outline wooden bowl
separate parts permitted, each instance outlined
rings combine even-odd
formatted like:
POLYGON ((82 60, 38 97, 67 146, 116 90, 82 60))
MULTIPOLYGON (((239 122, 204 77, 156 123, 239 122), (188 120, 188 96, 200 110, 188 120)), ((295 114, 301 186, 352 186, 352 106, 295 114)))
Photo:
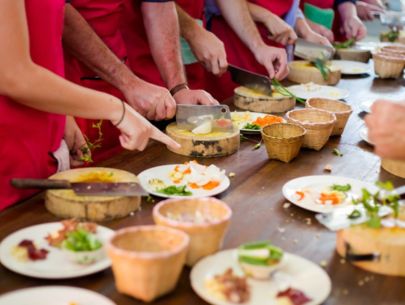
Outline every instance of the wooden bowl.
POLYGON ((359 49, 353 48, 347 48, 345 49, 338 49, 336 50, 336 54, 339 59, 353 61, 357 61, 367 63, 371 57, 371 52, 368 50, 359 49))
POLYGON ((249 89, 245 87, 237 87, 234 91, 234 104, 237 108, 249 111, 265 113, 283 113, 290 110, 294 108, 296 104, 295 98, 283 96, 275 91, 272 96, 265 95, 256 93, 249 89))
POLYGON ((181 145, 181 148, 174 150, 168 147, 169 150, 178 154, 195 158, 206 158, 227 156, 236 152, 240 146, 240 133, 239 128, 234 128, 233 132, 214 132, 204 135, 200 135, 194 134, 190 131, 185 130, 178 128, 176 123, 171 123, 166 128, 166 133, 173 139, 181 145))
MULTIPOLYGON (((93 221, 104 221, 127 216, 132 212, 136 211, 140 208, 141 201, 141 197, 107 196, 78 196, 71 190, 47 190, 45 197, 45 205, 49 212, 59 217, 66 218, 75 218, 93 221)), ((138 182, 137 176, 129 172, 117 169, 97 167, 87 168, 74 169, 57 173, 51 176, 50 179, 64 179, 73 182, 138 182)))
POLYGON ((137 226, 118 230, 108 245, 108 253, 111 259, 113 272, 117 289, 121 293, 128 295, 146 302, 150 302, 158 297, 168 293, 175 288, 185 262, 189 241, 188 235, 181 231, 166 227, 158 226, 137 226))
POLYGON ((310 149, 318 150, 322 149, 327 142, 332 133, 336 120, 336 116, 332 113, 327 111, 311 108, 306 108, 304 109, 294 110, 290 111, 286 114, 288 122, 295 124, 301 125, 307 131, 304 137, 303 147, 312 148, 310 149))
POLYGON ((383 169, 392 174, 399 177, 404 178, 405 178, 405 161, 394 160, 388 159, 382 159, 381 161, 381 165, 383 169))
POLYGON ((301 84, 312 82, 316 84, 323 85, 336 85, 340 81, 341 77, 341 71, 338 67, 330 66, 330 72, 328 78, 325 80, 320 72, 313 64, 308 61, 300 60, 296 60, 298 61, 293 61, 289 63, 289 68, 290 70, 288 76, 288 80, 301 84))
POLYGON ((224 236, 229 226, 232 212, 226 203, 215 198, 198 198, 194 199, 171 199, 163 201, 154 207, 153 212, 153 217, 156 224, 178 229, 187 233, 190 237, 190 245, 186 261, 187 266, 192 266, 200 259, 216 252, 221 248, 224 236))
POLYGON ((311 98, 306 101, 306 107, 310 108, 314 108, 328 111, 334 113, 336 117, 336 122, 332 131, 332 135, 341 135, 343 132, 349 118, 352 112, 352 107, 346 103, 341 101, 329 99, 319 98, 311 98))
POLYGON ((306 132, 304 128, 299 125, 292 124, 286 123, 279 123, 266 126, 261 130, 262 137, 266 148, 266 150, 270 159, 276 159, 287 163, 294 159, 299 153, 301 147, 303 143, 306 132))
POLYGON ((381 78, 385 79, 386 78, 399 78, 402 76, 405 65, 405 57, 401 55, 396 54, 384 53, 376 52, 378 53, 373 54, 374 66, 375 73, 381 78))

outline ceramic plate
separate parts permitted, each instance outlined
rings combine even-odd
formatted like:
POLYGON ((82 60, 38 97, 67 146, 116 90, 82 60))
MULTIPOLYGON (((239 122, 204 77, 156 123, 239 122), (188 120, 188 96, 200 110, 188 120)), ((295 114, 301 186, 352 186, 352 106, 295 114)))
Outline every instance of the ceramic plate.
POLYGON ((367 113, 371 113, 371 106, 373 105, 374 101, 367 100, 367 101, 362 102, 360 105, 360 110, 367 113))
POLYGON ((363 127, 360 131, 360 136, 362 139, 363 140, 370 145, 374 145, 371 141, 368 136, 368 129, 367 127, 363 127))
MULTIPOLYGON (((191 191, 192 195, 188 196, 170 195, 165 194, 157 192, 155 187, 154 187, 148 182, 152 179, 160 179, 166 186, 174 185, 169 176, 169 174, 175 167, 181 164, 174 164, 170 165, 157 166, 141 172, 138 176, 141 186, 149 193, 156 196, 166 198, 193 198, 208 197, 217 195, 225 191, 230 185, 230 180, 226 175, 220 184, 220 185, 215 188, 211 190, 195 189, 191 189, 187 188, 187 190, 191 191)), ((185 184, 180 183, 175 185, 179 186, 183 185, 185 184)))
MULTIPOLYGON (((243 304, 250 305, 276 304, 276 297, 277 293, 290 287, 298 289, 313 300, 305 305, 314 305, 322 303, 329 295, 331 291, 331 280, 324 270, 314 263, 301 257, 287 253, 286 252, 283 261, 279 271, 275 273, 271 279, 266 281, 260 280, 248 279, 248 283, 251 289, 250 301, 243 304)), ((233 249, 220 252, 205 258, 198 262, 193 268, 190 275, 191 283, 192 287, 197 294, 206 301, 211 304, 218 305, 231 305, 232 303, 219 299, 206 288, 206 281, 218 274, 224 273, 228 268, 232 268, 234 272, 239 275, 244 275, 237 262, 237 250, 233 249)))
MULTIPOLYGON (((241 132, 248 134, 260 134, 260 130, 255 130, 245 129, 243 128, 246 124, 254 122, 257 118, 262 117, 263 117, 270 114, 265 113, 261 113, 245 111, 234 111, 236 112, 231 112, 232 121, 237 125, 241 132)), ((285 121, 284 118, 283 121, 285 121)))
POLYGON ((338 100, 347 98, 349 95, 349 91, 345 89, 341 89, 336 87, 319 85, 313 83, 304 84, 289 86, 288 89, 295 95, 300 98, 306 99, 313 98, 323 98, 334 99, 338 100))
MULTIPOLYGON (((61 279, 74 278, 89 275, 109 268, 111 264, 109 259, 106 254, 103 259, 89 265, 82 265, 71 262, 63 251, 57 248, 49 246, 45 238, 49 233, 53 233, 59 230, 63 225, 59 222, 36 225, 25 228, 15 232, 6 237, 0 244, 0 261, 3 266, 17 273, 31 277, 47 279, 61 279), (47 258, 45 260, 31 261, 22 261, 16 258, 13 254, 13 248, 25 239, 32 240, 38 248, 42 248, 49 251, 47 258)), ((105 227, 97 226, 97 237, 105 245, 112 235, 114 231, 105 227)))
POLYGON ((117 305, 104 296, 89 290, 79 288, 64 286, 44 286, 42 287, 30 288, 18 290, 0 296, 0 305, 66 305, 117 305))
POLYGON ((331 65, 338 67, 341 71, 342 74, 349 75, 359 75, 366 74, 370 72, 370 67, 368 64, 356 61, 340 60, 333 60, 331 65))
POLYGON ((376 190, 374 184, 350 178, 336 176, 322 175, 318 176, 310 176, 302 177, 291 180, 284 185, 282 191, 285 198, 294 204, 304 209, 319 213, 329 213, 336 209, 347 206, 352 204, 351 199, 360 197, 362 188, 366 188, 372 191, 376 190), (346 200, 337 205, 326 205, 316 202, 319 197, 321 192, 328 190, 334 184, 342 185, 351 184, 351 190, 346 193, 346 200), (304 198, 300 200, 300 196, 295 192, 300 191, 305 193, 304 198))

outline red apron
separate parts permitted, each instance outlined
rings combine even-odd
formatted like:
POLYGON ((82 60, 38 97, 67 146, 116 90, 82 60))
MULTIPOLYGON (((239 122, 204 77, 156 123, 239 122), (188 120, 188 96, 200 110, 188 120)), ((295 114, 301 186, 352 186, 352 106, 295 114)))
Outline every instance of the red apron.
MULTIPOLYGON (((267 71, 264 66, 263 66, 257 62, 253 54, 245 44, 240 40, 238 36, 222 17, 213 17, 211 23, 211 31, 215 34, 224 42, 227 54, 227 58, 229 63, 246 69, 258 73, 267 75, 267 71)), ((221 101, 232 96, 234 88, 238 86, 237 84, 233 83, 229 73, 226 73, 219 78, 214 76, 208 76, 208 91, 212 93, 214 97, 221 101)), ((262 0, 250 0, 248 1, 263 7, 272 12, 282 18, 290 9, 293 3, 293 0, 278 1, 262 0)), ((268 38, 268 31, 266 27, 260 23, 256 23, 259 31, 265 43, 272 46, 283 47, 268 38)))
MULTIPOLYGON (((59 148, 64 134, 65 116, 47 113, 24 106, 4 96, 0 96, 0 112, 2 117, 0 121, 0 137, 1 141, 0 150, 0 210, 35 193, 31 190, 17 190, 10 186, 10 179, 17 177, 24 178, 45 178, 54 173, 57 168, 56 162, 49 154, 59 148)), ((63 52, 61 42, 65 0, 26 0, 25 3, 29 34, 30 52, 32 60, 37 64, 61 76, 64 74, 63 52)))
MULTIPOLYGON (((119 58, 125 61, 127 56, 125 44, 119 29, 123 7, 123 0, 72 0, 71 3, 82 15, 97 34, 104 42, 115 54, 119 58)), ((66 77, 70 80, 82 86, 111 94, 121 99, 125 99, 120 91, 108 83, 98 78, 93 71, 89 69, 83 64, 68 54, 65 55, 66 68, 66 77)), ((108 121, 104 121, 101 129, 103 134, 101 146, 93 151, 93 161, 98 162, 104 160, 119 152, 121 149, 119 141, 119 131, 108 121)), ((84 135, 86 135, 93 144, 99 138, 99 131, 93 125, 99 120, 76 119, 84 135)))
MULTIPOLYGON (((322 9, 334 9, 334 0, 302 0, 300 4, 302 9, 305 3, 307 3, 318 7, 322 9)), ((339 11, 335 10, 335 16, 332 29, 334 33, 335 39, 337 41, 343 41, 347 39, 344 34, 343 35, 340 31, 341 23, 339 11)))

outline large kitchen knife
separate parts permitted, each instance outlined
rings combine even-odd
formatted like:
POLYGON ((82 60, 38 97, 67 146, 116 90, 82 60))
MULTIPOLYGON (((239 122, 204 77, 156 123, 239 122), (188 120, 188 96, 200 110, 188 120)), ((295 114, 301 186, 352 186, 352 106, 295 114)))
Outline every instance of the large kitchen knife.
POLYGON ((231 65, 228 66, 228 71, 231 73, 232 81, 236 83, 249 88, 262 94, 272 96, 271 80, 266 76, 251 72, 241 68, 231 65))
POLYGON ((101 183, 97 182, 93 183, 81 182, 71 182, 67 180, 45 179, 12 179, 11 184, 15 187, 21 189, 72 189, 78 196, 125 196, 129 197, 136 196, 145 196, 149 194, 137 183, 133 182, 105 183, 101 183))
POLYGON ((197 134, 206 134, 215 131, 233 132, 233 126, 230 111, 228 105, 185 105, 181 104, 177 105, 176 120, 177 125, 179 128, 191 131, 197 134))
POLYGON ((300 38, 298 38, 295 45, 294 51, 294 55, 300 58, 313 62, 317 59, 322 59, 329 60, 333 57, 335 50, 333 47, 330 47, 319 44, 313 43, 300 38))

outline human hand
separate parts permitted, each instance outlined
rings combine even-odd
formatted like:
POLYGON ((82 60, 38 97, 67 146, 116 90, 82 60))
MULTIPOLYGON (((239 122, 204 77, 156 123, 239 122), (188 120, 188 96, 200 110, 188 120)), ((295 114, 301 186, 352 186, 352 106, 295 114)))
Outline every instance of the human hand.
POLYGON ((265 24, 266 27, 269 31, 271 35, 270 38, 271 39, 280 44, 285 45, 289 45, 294 44, 297 39, 297 35, 292 27, 289 25, 282 19, 276 15, 272 14, 272 18, 268 18, 266 23, 265 24))
POLYGON ((334 35, 332 31, 325 27, 319 24, 313 22, 307 19, 306 20, 309 26, 313 31, 322 36, 328 39, 329 42, 333 43, 334 41, 334 35))
MULTIPOLYGON (((120 130, 121 134, 119 137, 120 142, 122 147, 129 150, 137 150, 141 151, 145 149, 149 141, 149 139, 153 139, 165 144, 174 149, 177 149, 181 147, 178 143, 173 140, 154 126, 132 108, 126 104, 124 104, 125 110, 124 118, 116 127, 120 130)), ((116 121, 111 121, 115 126, 118 122, 116 121)))
POLYGON ((265 45, 256 49, 255 50, 255 54, 256 60, 266 68, 270 79, 276 78, 277 80, 281 80, 285 78, 288 74, 289 69, 288 68, 286 51, 284 49, 272 47, 265 45))
POLYGON ((86 154, 91 160, 91 152, 81 131, 74 118, 70 116, 66 116, 66 121, 64 137, 69 150, 70 160, 71 167, 75 167, 83 165, 83 158, 86 154))
POLYGON ((167 89, 144 81, 139 79, 136 79, 128 85, 124 91, 125 97, 129 105, 133 107, 138 113, 150 120, 159 120, 170 119, 174 117, 176 110, 176 103, 170 93, 167 89))
POLYGON ((329 47, 333 48, 333 46, 329 40, 325 37, 311 30, 311 31, 306 34, 303 38, 308 41, 311 42, 323 45, 329 47))
POLYGON ((354 17, 350 17, 343 20, 343 24, 341 28, 341 31, 348 39, 353 38, 357 40, 360 40, 364 38, 367 34, 367 30, 365 26, 362 22, 357 16, 352 16, 354 17))
POLYGON ((356 4, 357 13, 361 20, 370 21, 374 19, 375 17, 374 13, 380 13, 384 12, 384 8, 378 5, 373 4, 365 2, 366 1, 357 1, 356 4))
POLYGON ((174 94, 174 99, 176 100, 177 104, 183 104, 204 105, 217 105, 220 103, 215 99, 207 92, 203 90, 182 89, 174 94))
POLYGON ((202 27, 198 27, 198 33, 192 36, 188 41, 192 50, 198 61, 202 63, 207 70, 215 75, 219 76, 226 72, 228 65, 225 49, 223 42, 219 39, 212 33, 206 30, 202 27))
POLYGON ((404 119, 405 115, 405 104, 396 103, 385 100, 377 100, 372 106, 370 115, 366 116, 365 121, 368 128, 368 136, 370 140, 375 146, 375 151, 380 157, 405 160, 405 123, 404 119))

